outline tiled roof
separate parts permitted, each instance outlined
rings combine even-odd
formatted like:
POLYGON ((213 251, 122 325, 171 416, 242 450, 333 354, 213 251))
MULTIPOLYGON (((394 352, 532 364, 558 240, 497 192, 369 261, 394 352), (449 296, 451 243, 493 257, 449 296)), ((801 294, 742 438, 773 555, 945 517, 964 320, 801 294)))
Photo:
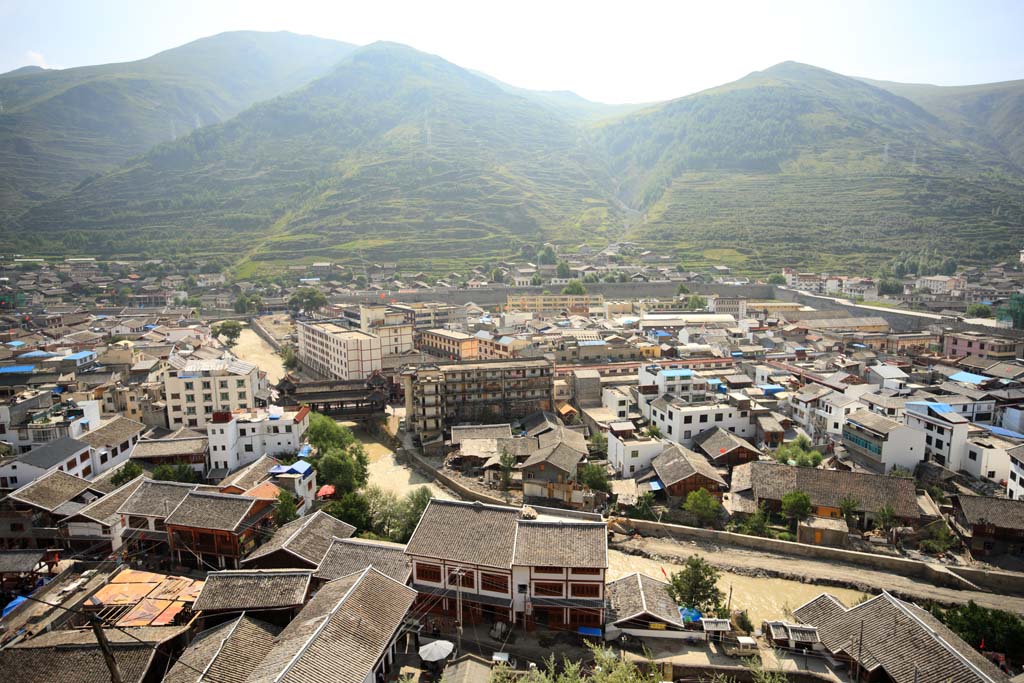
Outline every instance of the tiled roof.
POLYGON ((694 443, 709 457, 713 459, 721 457, 738 448, 743 448, 759 454, 759 449, 740 437, 720 427, 716 427, 700 434, 694 439, 694 443))
POLYGON ((186 496, 190 492, 196 489, 196 485, 177 482, 146 480, 137 489, 120 507, 117 511, 122 514, 165 518, 170 515, 186 496))
POLYGON ((364 572, 327 583, 278 637, 274 645, 248 678, 249 683, 361 683, 370 675, 405 618, 416 597, 416 591, 368 567, 364 572))
MULTIPOLYGON (((60 681, 73 681, 77 683, 110 683, 110 674, 101 651, 94 638, 93 643, 70 646, 27 647, 16 647, 0 650, 0 666, 6 683, 54 683, 60 681)), ((123 683, 141 683, 149 667, 154 653, 150 645, 141 643, 128 643, 111 646, 123 683)))
POLYGON ((429 502, 407 546, 406 553, 410 555, 447 559, 455 562, 505 568, 511 566, 517 519, 521 513, 518 508, 435 499, 429 502))
POLYGON ((303 605, 312 574, 311 570, 277 569, 231 570, 209 572, 201 591, 192 609, 208 611, 230 610, 235 611, 279 608, 303 605))
POLYGON ((749 490, 757 500, 779 501, 786 493, 797 490, 807 493, 813 505, 840 509, 842 500, 848 496, 858 501, 858 512, 874 512, 886 505, 890 505, 899 518, 916 519, 920 516, 914 479, 844 471, 791 466, 768 462, 757 461, 737 466, 733 471, 731 492, 735 495, 749 490))
POLYGON ((83 441, 66 436, 37 447, 28 452, 17 457, 18 461, 46 470, 50 469, 89 448, 89 444, 83 441))
POLYGON ((847 417, 847 421, 858 424, 872 431, 882 434, 887 434, 902 427, 902 423, 888 418, 866 409, 860 409, 850 413, 847 417))
POLYGON ((144 474, 139 476, 77 511, 72 517, 80 518, 84 517, 109 527, 119 521, 120 517, 118 510, 134 493, 145 480, 144 474))
POLYGON ((696 474, 701 475, 725 487, 726 482, 705 457, 678 444, 670 442, 666 444, 662 452, 651 461, 652 466, 658 477, 667 488, 696 474))
POLYGON ((635 617, 642 614, 649 614, 669 623, 675 624, 681 627, 685 626, 675 602, 668 593, 669 584, 640 573, 633 573, 613 582, 608 583, 606 589, 610 607, 607 618, 608 624, 635 617))
POLYGON ((299 558, 296 566, 318 566, 331 545, 333 538, 349 538, 355 531, 355 527, 322 511, 318 511, 313 514, 298 518, 278 529, 269 540, 244 559, 242 564, 248 564, 277 551, 282 550, 299 558))
POLYGON ((988 524, 1004 529, 1024 531, 1024 500, 1018 500, 969 495, 959 495, 956 499, 968 523, 973 524, 988 524))
POLYGON ((848 609, 831 595, 823 594, 794 610, 793 615, 802 622, 817 627, 821 641, 833 654, 841 651, 860 661, 863 668, 874 671, 880 668, 897 683, 914 683, 918 681, 941 681, 945 683, 989 683, 1008 680, 995 666, 927 612, 884 592, 869 600, 848 609))
POLYGON ((282 628, 244 614, 236 619, 199 633, 163 679, 163 683, 244 683, 253 669, 255 660, 270 649, 282 628))
POLYGON ((205 436, 200 438, 167 438, 150 440, 148 439, 139 441, 132 453, 132 459, 140 459, 170 457, 205 452, 208 445, 208 440, 205 436))
POLYGON ((87 443, 94 448, 99 449, 111 446, 116 446, 143 432, 147 428, 144 424, 122 416, 118 416, 97 428, 80 436, 79 440, 87 443))
POLYGON ((53 470, 11 493, 8 498, 48 511, 52 511, 90 489, 90 485, 87 480, 71 475, 59 470, 53 470))
POLYGON ((0 550, 0 574, 13 573, 26 573, 34 570, 39 563, 46 555, 46 550, 31 549, 29 550, 0 550))
POLYGON ((607 526, 602 522, 538 521, 519 519, 515 542, 515 551, 512 563, 521 566, 547 566, 585 568, 607 568, 607 526))
POLYGON ((252 463, 232 473, 218 484, 221 488, 233 486, 243 490, 248 490, 262 481, 273 467, 279 465, 279 461, 269 455, 263 455, 252 463))
POLYGON ((370 566, 404 584, 408 581, 411 571, 409 560, 405 553, 405 545, 385 541, 351 538, 335 538, 313 576, 318 579, 328 581, 360 571, 370 566))
POLYGON ((250 515, 259 499, 236 495, 194 491, 189 493, 164 521, 168 525, 227 531, 236 531, 250 515))
POLYGON ((499 439, 503 438, 507 439, 512 437, 511 426, 508 424, 498 424, 494 425, 474 425, 470 426, 462 425, 456 425, 451 428, 451 440, 453 444, 458 445, 465 439, 499 439))

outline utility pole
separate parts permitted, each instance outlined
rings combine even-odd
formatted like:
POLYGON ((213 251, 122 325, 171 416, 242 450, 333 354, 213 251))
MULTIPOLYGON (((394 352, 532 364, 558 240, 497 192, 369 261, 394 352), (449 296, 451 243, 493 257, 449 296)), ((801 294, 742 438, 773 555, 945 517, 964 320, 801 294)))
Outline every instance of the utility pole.
POLYGON ((98 643, 110 674, 111 683, 123 683, 118 667, 108 640, 102 628, 98 619, 91 619, 90 624, 98 643))
POLYGON ((450 576, 454 576, 456 580, 457 621, 456 629, 457 641, 457 646, 456 653, 461 653, 461 640, 463 628, 462 595, 461 597, 462 578, 464 574, 464 570, 460 568, 453 571, 450 576))

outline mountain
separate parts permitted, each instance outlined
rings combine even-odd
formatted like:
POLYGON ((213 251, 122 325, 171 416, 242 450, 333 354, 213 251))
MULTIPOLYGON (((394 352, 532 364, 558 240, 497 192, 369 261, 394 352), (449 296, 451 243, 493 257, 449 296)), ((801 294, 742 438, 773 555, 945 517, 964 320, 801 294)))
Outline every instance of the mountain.
POLYGON ((681 260, 722 262, 763 273, 782 265, 804 264, 850 272, 875 266, 904 249, 941 249, 964 261, 988 258, 1005 248, 1005 242, 1019 238, 1024 220, 1024 198, 1021 168, 1007 149, 979 137, 966 137, 945 116, 891 90, 811 66, 787 62, 725 85, 655 106, 595 128, 594 143, 609 160, 609 174, 621 180, 620 198, 645 214, 630 233, 639 240, 668 244, 681 260))
POLYGON ((590 122, 624 115, 638 110, 650 105, 641 103, 611 104, 587 100, 574 92, 565 90, 551 91, 531 90, 510 85, 479 71, 470 72, 492 82, 507 92, 532 100, 567 118, 582 122, 590 122))
POLYGON ((576 125, 547 109, 443 60, 400 45, 381 43, 357 50, 326 75, 289 94, 255 105, 227 122, 198 129, 185 137, 159 146, 115 171, 83 184, 68 195, 28 211, 18 222, 13 234, 32 234, 42 248, 69 249, 88 244, 105 251, 175 255, 198 251, 236 256, 247 252, 254 263, 271 262, 278 267, 302 258, 477 259, 482 255, 503 254, 519 242, 558 237, 579 239, 623 228, 619 212, 607 194, 611 181, 585 147, 576 125))
POLYGON ((294 89, 325 73, 355 47, 349 44, 287 33, 232 32, 206 38, 133 62, 57 70, 23 67, 0 77, 0 222, 36 202, 65 193, 87 177, 115 169, 120 164, 162 142, 180 137, 198 127, 226 120, 255 103, 294 89))

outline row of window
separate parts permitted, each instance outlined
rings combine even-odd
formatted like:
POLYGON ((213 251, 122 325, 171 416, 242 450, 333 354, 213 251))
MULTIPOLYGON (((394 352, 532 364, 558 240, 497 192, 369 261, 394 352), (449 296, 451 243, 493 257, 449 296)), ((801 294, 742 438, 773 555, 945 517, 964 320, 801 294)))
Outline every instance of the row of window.
MULTIPOLYGON (((184 390, 189 391, 194 390, 195 383, 191 381, 186 381, 184 384, 184 390)), ((236 388, 244 388, 246 385, 246 379, 236 379, 235 384, 236 388)), ((218 383, 219 388, 225 389, 229 387, 229 380, 219 380, 218 383)), ((208 390, 212 388, 212 383, 209 381, 204 381, 200 383, 203 390, 208 390)))

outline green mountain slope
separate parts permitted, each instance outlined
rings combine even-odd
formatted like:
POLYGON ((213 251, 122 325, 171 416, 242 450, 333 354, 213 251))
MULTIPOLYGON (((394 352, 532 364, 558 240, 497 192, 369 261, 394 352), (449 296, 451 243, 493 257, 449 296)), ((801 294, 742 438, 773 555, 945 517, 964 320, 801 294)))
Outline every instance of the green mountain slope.
POLYGON ((24 68, 0 76, 0 223, 33 203, 68 191, 88 176, 110 170, 159 143, 185 135, 194 128, 225 120, 255 103, 294 89, 324 73, 355 47, 344 43, 286 33, 237 32, 208 37, 136 62, 56 70, 24 68))
POLYGON ((30 231, 43 246, 52 242, 56 249, 92 244, 103 250, 172 254, 202 251, 239 255, 244 249, 257 262, 340 256, 404 259, 475 257, 506 252, 519 240, 532 241, 544 236, 587 236, 623 227, 603 188, 611 183, 581 144, 578 128, 552 112, 441 59, 395 44, 376 44, 356 51, 327 75, 290 94, 256 105, 226 123, 198 129, 183 139, 157 147, 142 158, 23 215, 14 234, 30 231))

